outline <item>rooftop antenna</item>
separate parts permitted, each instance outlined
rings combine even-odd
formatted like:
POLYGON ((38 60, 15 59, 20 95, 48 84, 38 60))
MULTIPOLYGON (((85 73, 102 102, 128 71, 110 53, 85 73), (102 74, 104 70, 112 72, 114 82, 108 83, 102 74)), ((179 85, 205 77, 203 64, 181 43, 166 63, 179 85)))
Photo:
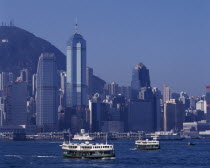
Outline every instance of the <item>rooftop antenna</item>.
POLYGON ((75 23, 75 33, 78 33, 78 20, 76 16, 75 23))

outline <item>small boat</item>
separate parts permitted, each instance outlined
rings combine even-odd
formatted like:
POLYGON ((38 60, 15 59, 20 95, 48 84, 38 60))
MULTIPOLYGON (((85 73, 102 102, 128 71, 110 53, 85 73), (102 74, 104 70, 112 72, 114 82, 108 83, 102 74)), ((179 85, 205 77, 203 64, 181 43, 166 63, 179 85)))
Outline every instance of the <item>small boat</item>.
POLYGON ((181 135, 172 131, 158 131, 158 132, 147 134, 146 133, 146 137, 148 137, 148 139, 153 138, 155 138, 156 136, 157 140, 180 140, 184 139, 180 136, 181 135))
POLYGON ((193 146, 197 144, 190 142, 186 145, 191 146, 193 146))
POLYGON ((153 140, 147 140, 149 139, 143 140, 138 140, 135 142, 137 149, 146 150, 155 150, 160 149, 160 145, 158 140, 157 142, 157 139, 153 138, 153 140))

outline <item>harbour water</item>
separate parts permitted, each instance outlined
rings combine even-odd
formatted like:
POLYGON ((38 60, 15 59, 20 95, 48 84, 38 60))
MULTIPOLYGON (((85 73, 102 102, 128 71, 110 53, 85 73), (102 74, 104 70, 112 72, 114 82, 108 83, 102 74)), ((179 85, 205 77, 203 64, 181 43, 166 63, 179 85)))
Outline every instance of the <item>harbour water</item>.
POLYGON ((161 148, 160 150, 150 151, 145 151, 135 150, 134 141, 129 140, 125 141, 112 141, 108 143, 114 143, 115 147, 116 158, 112 160, 100 160, 78 159, 71 159, 62 157, 62 151, 60 146, 61 142, 39 142, 35 141, 13 142, 15 141, 7 142, 0 142, 0 167, 3 168, 58 168, 210 168, 210 140, 203 139, 201 140, 189 140, 167 141, 160 141, 161 148), (197 144, 194 146, 188 146, 187 143, 190 142, 197 144))

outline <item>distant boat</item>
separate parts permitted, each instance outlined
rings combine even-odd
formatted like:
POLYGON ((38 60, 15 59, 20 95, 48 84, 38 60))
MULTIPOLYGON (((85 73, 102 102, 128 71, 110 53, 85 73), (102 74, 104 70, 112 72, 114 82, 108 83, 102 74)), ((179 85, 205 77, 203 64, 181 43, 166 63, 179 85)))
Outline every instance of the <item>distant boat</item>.
POLYGON ((81 133, 77 134, 76 133, 72 139, 74 140, 85 141, 90 141, 94 140, 94 138, 89 136, 89 134, 84 132, 86 131, 83 129, 81 129, 81 133))
POLYGON ((137 149, 146 150, 155 150, 160 149, 160 145, 159 141, 155 138, 152 139, 154 140, 147 140, 149 139, 143 140, 139 140, 135 141, 135 142, 137 149))
POLYGON ((191 146, 193 146, 197 144, 190 142, 186 145, 191 146))
POLYGON ((157 132, 148 134, 145 135, 149 138, 153 138, 156 137, 158 141, 159 140, 179 140, 184 139, 177 133, 175 133, 171 131, 161 131, 157 132))

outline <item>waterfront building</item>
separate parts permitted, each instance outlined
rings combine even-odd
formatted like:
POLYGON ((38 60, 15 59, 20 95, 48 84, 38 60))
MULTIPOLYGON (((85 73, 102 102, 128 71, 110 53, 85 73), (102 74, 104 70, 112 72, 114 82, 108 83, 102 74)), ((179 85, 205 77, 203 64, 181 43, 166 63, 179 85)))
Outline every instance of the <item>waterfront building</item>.
POLYGON ((57 130, 58 116, 58 94, 57 67, 55 55, 51 53, 42 53, 39 59, 37 70, 37 74, 36 85, 37 86, 36 93, 36 124, 40 130, 41 131, 45 132, 57 130))
POLYGON ((125 132, 126 131, 128 130, 128 112, 127 101, 123 95, 119 94, 113 98, 111 107, 112 107, 111 113, 110 114, 112 121, 120 121, 124 124, 118 123, 122 126, 119 128, 123 128, 125 132))
POLYGON ((146 87, 142 87, 139 93, 139 100, 131 100, 129 104, 129 108, 128 117, 129 121, 128 122, 129 130, 132 131, 149 131, 147 132, 155 131, 159 131, 161 128, 161 114, 160 101, 161 95, 160 91, 156 88, 146 87))
POLYGON ((182 101, 174 99, 172 99, 168 101, 164 104, 164 129, 165 131, 169 131, 173 130, 179 132, 183 127, 184 118, 185 114, 184 103, 183 105, 182 101))
POLYGON ((16 82, 7 86, 7 90, 5 106, 6 116, 6 120, 5 124, 9 126, 27 125, 27 98, 28 94, 27 83, 25 82, 16 82))
POLYGON ((154 109, 154 115, 155 121, 154 126, 156 131, 160 131, 163 125, 162 126, 161 120, 162 122, 161 107, 161 102, 160 102, 162 94, 161 96, 161 91, 157 88, 155 87, 153 88, 152 89, 154 97, 153 105, 154 109))
POLYGON ((96 94, 92 97, 93 98, 89 100, 89 123, 90 131, 93 132, 97 132, 101 131, 101 122, 102 120, 106 120, 107 115, 106 112, 106 104, 102 102, 101 98, 99 94, 96 94))
POLYGON ((30 99, 28 99, 27 104, 27 125, 31 125, 35 126, 36 124, 36 103, 34 97, 30 97, 30 99))
POLYGON ((128 123, 129 131, 140 131, 153 132, 155 127, 155 116, 153 106, 153 102, 151 101, 138 100, 136 99, 137 100, 132 100, 128 105, 128 123))

